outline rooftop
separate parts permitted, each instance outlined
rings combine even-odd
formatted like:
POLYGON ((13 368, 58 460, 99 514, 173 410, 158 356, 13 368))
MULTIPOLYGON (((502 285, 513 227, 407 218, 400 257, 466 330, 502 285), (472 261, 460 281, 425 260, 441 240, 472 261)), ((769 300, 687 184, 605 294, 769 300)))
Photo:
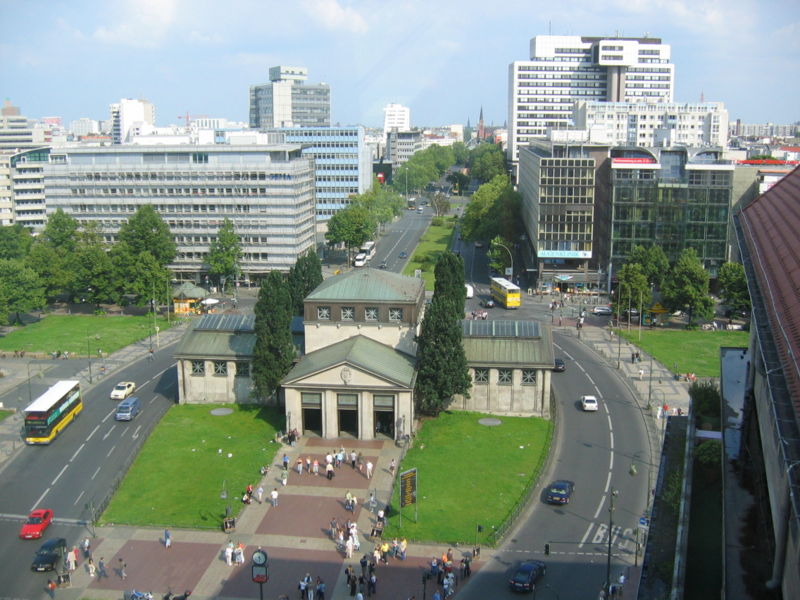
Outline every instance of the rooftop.
POLYGON ((424 293, 424 280, 417 278, 409 277, 379 269, 366 267, 352 270, 344 274, 328 278, 306 297, 305 302, 336 301, 357 301, 411 303, 416 303, 424 293))

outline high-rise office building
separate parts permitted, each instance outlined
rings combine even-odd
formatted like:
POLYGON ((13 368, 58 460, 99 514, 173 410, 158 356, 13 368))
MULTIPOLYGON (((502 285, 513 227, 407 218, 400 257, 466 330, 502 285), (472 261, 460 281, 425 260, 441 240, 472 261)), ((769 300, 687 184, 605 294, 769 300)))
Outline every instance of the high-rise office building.
POLYGON ((384 107, 384 125, 383 130, 385 138, 392 130, 401 131, 408 131, 411 129, 410 120, 410 108, 397 103, 390 103, 384 107))
POLYGON ((131 131, 138 124, 142 123, 150 125, 155 125, 155 106, 147 100, 126 99, 122 99, 117 103, 110 104, 110 121, 112 140, 114 144, 121 144, 126 142, 131 131))
POLYGON ((313 127, 330 127, 330 86, 324 83, 314 84, 307 84, 308 69, 303 67, 275 66, 269 69, 270 83, 250 86, 250 127, 254 129, 264 129, 280 127, 308 126, 313 127))
POLYGON ((509 65, 509 77, 508 158, 516 168, 519 148, 534 139, 545 137, 548 129, 565 129, 572 125, 573 104, 576 100, 619 102, 673 102, 674 66, 670 61, 670 47, 657 38, 615 38, 541 35, 533 38, 530 44, 530 60, 516 61, 509 65))

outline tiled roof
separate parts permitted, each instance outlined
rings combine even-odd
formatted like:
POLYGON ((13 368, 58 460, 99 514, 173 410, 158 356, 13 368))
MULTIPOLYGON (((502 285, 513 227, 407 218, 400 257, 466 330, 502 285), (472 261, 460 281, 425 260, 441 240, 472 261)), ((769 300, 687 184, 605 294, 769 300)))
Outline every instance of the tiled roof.
POLYGON ((415 303, 424 291, 424 281, 419 278, 409 277, 379 269, 365 267, 356 269, 340 275, 328 278, 306 297, 306 301, 363 301, 415 303))
POLYGON ((750 254, 759 290, 763 298, 773 337, 794 406, 796 418, 800 419, 800 166, 743 209, 739 217, 743 234, 750 254))

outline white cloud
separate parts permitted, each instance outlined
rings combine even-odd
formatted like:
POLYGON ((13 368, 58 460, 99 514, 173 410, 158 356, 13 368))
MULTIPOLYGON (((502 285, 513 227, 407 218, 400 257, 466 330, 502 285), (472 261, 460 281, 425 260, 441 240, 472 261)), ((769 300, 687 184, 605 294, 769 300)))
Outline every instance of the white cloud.
POLYGON ((187 37, 188 41, 203 44, 220 44, 224 42, 223 36, 216 32, 208 33, 196 30, 193 30, 188 33, 187 37))
POLYGON ((303 0, 302 6, 307 15, 323 27, 335 31, 344 31, 362 34, 370 30, 366 19, 351 6, 342 6, 338 0, 303 0))
POLYGON ((145 48, 158 46, 167 36, 170 29, 176 21, 178 12, 176 8, 177 0, 128 0, 125 7, 114 15, 116 22, 109 25, 99 25, 92 34, 92 38, 103 43, 126 45, 145 48))

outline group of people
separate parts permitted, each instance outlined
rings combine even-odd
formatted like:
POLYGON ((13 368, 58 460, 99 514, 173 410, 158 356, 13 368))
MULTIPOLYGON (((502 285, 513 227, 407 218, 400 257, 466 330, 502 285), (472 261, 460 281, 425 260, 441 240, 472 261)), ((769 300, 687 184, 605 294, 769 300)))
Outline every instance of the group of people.
MULTIPOLYGON (((455 592, 457 581, 455 570, 454 555, 451 547, 447 551, 442 553, 441 557, 433 557, 430 564, 430 574, 431 578, 435 577, 438 585, 442 586, 443 596, 445 598, 452 596, 455 592)), ((462 578, 470 577, 471 573, 471 555, 467 554, 461 559, 460 563, 462 578)), ((434 593, 433 598, 443 599, 438 590, 434 593)))
POLYGON ((245 504, 251 504, 254 498, 255 498, 260 505, 263 501, 264 490, 261 484, 254 490, 254 485, 249 484, 246 489, 242 497, 242 502, 245 504))
POLYGON ((300 595, 300 600, 325 600, 326 585, 322 578, 318 575, 314 581, 309 573, 306 573, 304 577, 299 581, 298 588, 300 595))
MULTIPOLYGON (((362 453, 352 449, 348 454, 342 446, 339 450, 330 450, 324 457, 324 462, 316 457, 308 456, 304 458, 300 456, 295 460, 294 468, 299 476, 305 473, 317 476, 324 474, 329 481, 335 477, 336 470, 340 468, 345 462, 349 462, 352 468, 359 471, 368 479, 372 477, 374 470, 374 465, 371 460, 365 459, 362 453)), ((282 468, 281 481, 282 485, 287 486, 290 461, 288 455, 284 453, 282 461, 282 468)))
POLYGON ((349 591, 349 595, 357 600, 363 600, 364 597, 369 597, 377 593, 377 577, 376 570, 377 566, 374 560, 370 560, 366 554, 360 561, 361 569, 361 574, 357 573, 355 568, 348 566, 345 571, 346 581, 349 591))
POLYGON ((226 563, 229 566, 244 564, 245 560, 244 553, 245 545, 240 542, 235 545, 230 539, 224 550, 224 555, 226 563))

